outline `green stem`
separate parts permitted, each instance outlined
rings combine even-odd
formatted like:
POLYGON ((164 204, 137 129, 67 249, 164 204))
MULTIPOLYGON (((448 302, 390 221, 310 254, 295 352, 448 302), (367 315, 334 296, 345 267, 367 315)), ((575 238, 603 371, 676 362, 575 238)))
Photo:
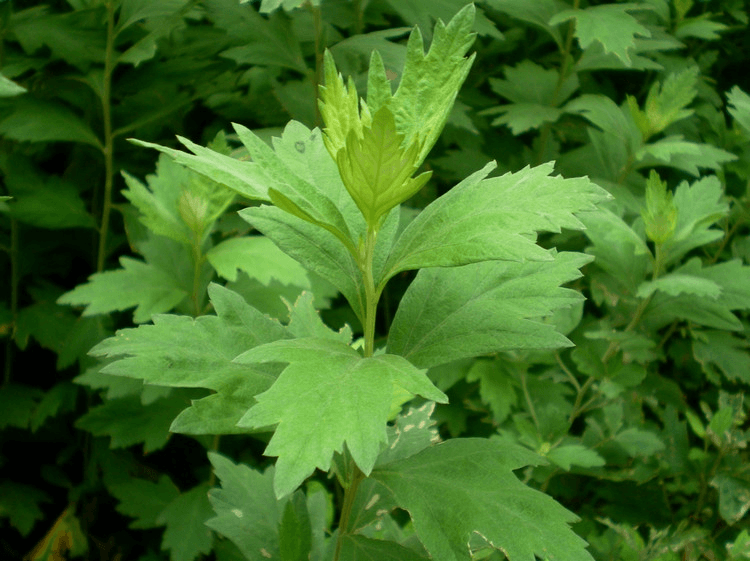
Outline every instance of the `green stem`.
POLYGON ((202 302, 201 277, 201 272, 203 263, 205 256, 201 249, 201 245, 199 241, 194 241, 192 249, 194 266, 193 271, 193 282, 191 296, 193 307, 193 313, 194 317, 202 316, 202 302))
MULTIPOLYGON (((631 320, 626 327, 624 332, 629 332, 636 328, 640 322, 643 314, 653 298, 653 293, 641 301, 635 311, 631 320)), ((664 264, 664 256, 662 250, 662 244, 656 243, 655 247, 654 262, 652 280, 656 280, 661 274, 664 264)), ((605 365, 617 351, 619 346, 615 340, 611 342, 602 358, 602 361, 605 365)))
POLYGON ((105 161, 105 178, 103 202, 99 234, 99 244, 97 258, 97 272, 103 271, 107 252, 107 242, 110 216, 112 208, 112 193, 114 180, 113 147, 113 140, 111 114, 111 94, 112 76, 115 64, 114 55, 114 18, 115 6, 113 0, 108 0, 106 4, 107 12, 107 32, 103 79, 102 112, 103 118, 104 140, 103 153, 105 161))
MULTIPOLYGON (((374 352, 375 330, 375 322, 378 302, 383 286, 375 287, 373 271, 374 252, 377 239, 377 230, 369 225, 364 245, 358 256, 358 265, 363 277, 365 289, 364 332, 364 358, 372 357, 374 352)), ((339 519, 338 534, 333 561, 339 561, 343 538, 347 533, 352 510, 359 485, 366 477, 356 464, 351 461, 347 480, 350 482, 345 491, 341 514, 339 519)))
MULTIPOLYGON (((575 25, 574 20, 571 20, 568 27, 565 43, 561 52, 562 60, 558 76, 558 80, 552 98, 550 105, 552 107, 556 107, 558 102, 558 98, 568 74, 568 70, 570 65, 572 45, 575 29, 575 25)), ((551 134, 553 124, 548 122, 543 125, 541 131, 540 136, 539 147, 537 155, 537 164, 543 163, 544 157, 551 134)), ((579 9, 580 4, 580 0, 574 0, 573 10, 579 9)))

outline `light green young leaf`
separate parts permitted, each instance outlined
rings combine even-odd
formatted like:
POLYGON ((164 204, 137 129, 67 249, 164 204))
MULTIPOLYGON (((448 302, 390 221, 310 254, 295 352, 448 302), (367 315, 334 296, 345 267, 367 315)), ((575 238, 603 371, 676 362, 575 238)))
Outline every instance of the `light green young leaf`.
POLYGON ((0 73, 0 98, 11 97, 19 95, 27 92, 27 89, 14 82, 6 77, 0 73))
POLYGON ((216 245, 207 252, 206 257, 219 275, 230 281, 237 281, 238 271, 244 271, 250 276, 267 285, 274 279, 284 284, 310 288, 310 282, 306 275, 305 269, 296 261, 280 250, 269 238, 262 236, 247 236, 238 238, 231 238, 216 245))
POLYGON ((475 34, 471 32, 475 16, 474 4, 468 4, 455 15, 446 26, 440 19, 435 26, 433 38, 429 51, 425 54, 420 28, 415 28, 409 38, 405 63, 399 86, 391 101, 390 108, 396 118, 396 131, 404 136, 404 146, 419 145, 420 149, 415 166, 421 165, 443 130, 458 92, 466 78, 475 56, 465 57, 475 38, 475 34))
POLYGON ((498 441, 478 439, 455 439, 430 447, 411 457, 375 469, 371 476, 392 492, 399 506, 409 512, 418 536, 433 559, 448 561, 467 561, 471 559, 468 543, 473 534, 479 534, 488 544, 504 553, 510 561, 526 561, 536 557, 567 561, 591 561, 591 556, 585 551, 586 543, 568 527, 578 519, 548 496, 521 483, 512 472, 527 465, 537 465, 542 461, 539 456, 523 448, 498 441))
POLYGON ((337 164, 344 184, 359 208, 368 224, 379 227, 382 217, 392 209, 418 192, 431 176, 431 172, 426 172, 415 178, 411 177, 417 168, 415 161, 420 148, 418 144, 413 144, 404 151, 401 136, 397 133, 394 118, 387 106, 383 106, 375 113, 371 125, 363 127, 360 136, 354 131, 349 132, 344 149, 339 150, 336 155, 337 164))
POLYGON ((162 475, 156 482, 134 478, 109 486, 108 491, 120 502, 116 508, 121 514, 135 519, 127 526, 132 529, 144 529, 155 528, 159 526, 157 519, 167 506, 179 496, 179 490, 167 475, 162 475))
POLYGON ((216 516, 207 520, 206 525, 231 540, 242 552, 249 561, 264 561, 279 557, 279 521, 286 500, 277 501, 273 491, 273 468, 267 469, 263 474, 242 464, 235 464, 230 460, 214 452, 208 452, 209 459, 221 484, 221 488, 214 488, 209 493, 209 500, 216 516))
POLYGON ((333 340, 308 338, 274 342, 251 350, 237 357, 236 363, 285 362, 289 364, 269 390, 256 397, 258 404, 251 408, 239 422, 240 426, 254 428, 278 425, 264 454, 278 457, 274 485, 276 495, 281 498, 292 492, 317 468, 328 470, 334 452, 342 452, 345 443, 358 467, 365 473, 370 472, 387 437, 386 427, 393 393, 398 388, 444 403, 447 399, 423 373, 400 356, 386 355, 364 358, 350 346, 333 340))
POLYGON ((697 83, 700 70, 697 66, 692 66, 681 71, 672 73, 661 83, 654 83, 649 92, 642 111, 633 97, 628 97, 628 102, 632 113, 637 122, 645 140, 661 132, 673 123, 692 115, 693 111, 685 108, 692 103, 697 93, 697 83))
POLYGON ((174 277, 156 266, 126 257, 120 257, 121 269, 96 273, 89 277, 89 281, 60 296, 57 303, 76 306, 85 305, 83 316, 89 316, 136 307, 133 317, 134 323, 143 323, 151 320, 154 315, 170 311, 187 297, 187 293, 178 283, 174 277))
POLYGON ((604 191, 584 178, 570 179, 549 175, 553 170, 552 163, 489 179, 484 179, 494 166, 494 162, 472 175, 426 207, 401 234, 392 249, 379 282, 383 283, 400 271, 430 267, 448 267, 495 259, 519 261, 526 260, 551 260, 550 254, 534 243, 537 231, 559 232, 561 228, 582 229, 583 225, 574 214, 586 210, 593 210, 597 202, 609 196, 604 191))
POLYGON ((571 19, 576 19, 576 29, 575 34, 582 49, 586 49, 595 41, 599 42, 606 52, 612 52, 628 66, 631 62, 629 51, 634 47, 636 34, 642 37, 650 37, 652 32, 627 12, 640 10, 651 9, 647 4, 640 4, 627 3, 623 4, 612 4, 588 7, 584 9, 565 10, 554 15, 549 21, 549 25, 556 25, 571 19))
POLYGON ((507 350, 528 349, 546 349, 569 346, 570 342, 551 325, 539 320, 552 314, 554 310, 572 305, 582 299, 580 293, 559 286, 580 277, 579 268, 591 260, 586 255, 572 253, 548 254, 552 261, 528 262, 487 261, 456 268, 438 268, 421 270, 403 297, 389 333, 387 352, 403 356, 418 367, 425 368, 447 363, 454 360, 507 350))
POLYGON ((644 221, 646 234, 650 240, 659 245, 667 243, 673 236, 677 225, 678 211, 673 199, 673 194, 667 190, 666 182, 662 181, 657 172, 653 169, 649 176, 646 187, 646 205, 640 213, 644 221))
POLYGON ((193 561, 201 556, 211 552, 214 540, 214 536, 205 523, 213 514, 208 498, 208 484, 201 484, 178 496, 159 515, 157 522, 166 526, 162 541, 162 549, 170 551, 170 561, 193 561))
POLYGON ((78 142, 88 144, 98 149, 104 150, 100 140, 87 124, 78 116, 64 105, 31 97, 25 96, 13 100, 13 112, 0 122, 0 134, 9 139, 20 141, 43 142, 63 141, 78 142))
POLYGON ((737 86, 734 86, 727 95, 728 105, 729 103, 728 111, 739 125, 744 128, 746 134, 750 135, 750 96, 737 86))

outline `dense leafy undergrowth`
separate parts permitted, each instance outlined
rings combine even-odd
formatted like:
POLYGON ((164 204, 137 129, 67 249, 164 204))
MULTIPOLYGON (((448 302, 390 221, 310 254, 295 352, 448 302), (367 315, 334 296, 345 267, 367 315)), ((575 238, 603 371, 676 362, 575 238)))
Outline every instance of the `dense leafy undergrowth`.
POLYGON ((742 0, 637 0, 627 3, 590 0, 273 0, 50 0, 0 2, 0 295, 0 334, 5 340, 0 416, 0 558, 12 560, 471 560, 715 560, 750 558, 750 471, 745 393, 750 383, 750 96, 748 8, 742 0))

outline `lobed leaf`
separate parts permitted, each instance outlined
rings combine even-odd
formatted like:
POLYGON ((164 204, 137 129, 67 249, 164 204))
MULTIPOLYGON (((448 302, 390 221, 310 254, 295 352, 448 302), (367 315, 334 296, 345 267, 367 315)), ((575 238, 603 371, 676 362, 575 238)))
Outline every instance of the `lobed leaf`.
POLYGON ((533 561, 536 557, 553 561, 589 561, 593 558, 585 551, 586 543, 570 529, 569 524, 577 520, 576 516, 561 506, 548 496, 521 483, 512 472, 527 465, 537 465, 542 461, 539 456, 523 448, 498 441, 471 438, 450 440, 430 447, 411 457, 393 462, 374 470, 371 477, 391 491, 398 505, 409 513, 419 538, 433 559, 452 561, 471 560, 468 542, 476 533, 491 546, 505 554, 510 561, 533 561))
POLYGON ((390 330, 387 349, 389 353, 401 355, 420 368, 432 367, 459 359, 507 350, 553 348, 571 345, 551 324, 542 322, 541 318, 549 316, 557 309, 571 306, 582 299, 581 294, 559 286, 580 276, 579 268, 590 260, 586 255, 571 253, 549 254, 551 261, 521 262, 488 261, 455 268, 438 268, 421 270, 404 295, 390 330))
POLYGON ((264 454, 278 457, 274 485, 276 496, 283 497, 290 493, 317 468, 328 470, 334 452, 342 452, 345 443, 358 467, 365 473, 370 472, 387 437, 386 427, 394 388, 398 387, 430 399, 446 401, 444 394, 435 388, 423 373, 400 356, 382 355, 365 358, 348 345, 331 339, 303 338, 272 343, 255 348, 236 358, 237 363, 285 362, 289 364, 269 390, 256 397, 258 403, 240 420, 239 426, 257 428, 278 425, 264 454))

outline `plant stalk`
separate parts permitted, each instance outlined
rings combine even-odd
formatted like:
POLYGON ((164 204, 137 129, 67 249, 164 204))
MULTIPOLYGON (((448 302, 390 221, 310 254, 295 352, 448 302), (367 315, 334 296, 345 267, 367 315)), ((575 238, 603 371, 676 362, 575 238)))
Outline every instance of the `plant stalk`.
POLYGON ((99 233, 99 244, 97 256, 97 272, 103 271, 107 252, 107 242, 110 218, 112 207, 112 194, 114 179, 113 146, 113 139, 111 113, 111 96, 112 74, 115 66, 114 55, 114 18, 115 6, 113 0, 107 0, 106 6, 107 12, 107 31, 103 80, 102 109, 104 136, 104 145, 102 149, 105 162, 105 179, 101 218, 99 233))

